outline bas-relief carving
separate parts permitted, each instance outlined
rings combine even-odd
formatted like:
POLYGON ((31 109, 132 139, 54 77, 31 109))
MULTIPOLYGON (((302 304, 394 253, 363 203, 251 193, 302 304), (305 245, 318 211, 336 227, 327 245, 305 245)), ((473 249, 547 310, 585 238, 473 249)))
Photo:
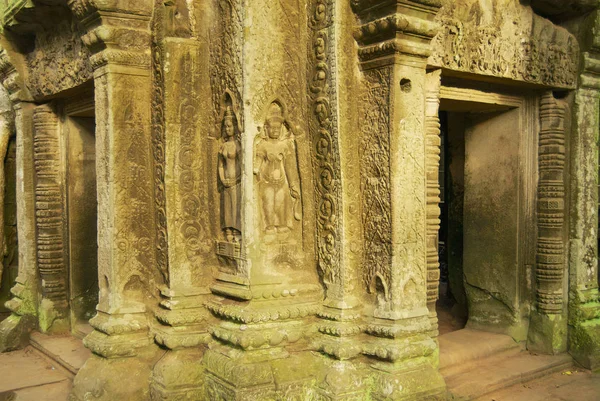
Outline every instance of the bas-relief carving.
POLYGON ((323 281, 328 288, 328 296, 339 295, 340 286, 347 278, 343 277, 340 264, 341 252, 341 202, 340 163, 337 113, 335 109, 336 94, 333 82, 335 73, 334 68, 335 56, 332 34, 333 28, 332 23, 333 5, 327 0, 315 0, 314 10, 309 23, 312 29, 312 49, 310 87, 313 115, 311 120, 310 129, 314 144, 313 156, 316 181, 317 239, 318 263, 323 281))
POLYGON ((284 109, 281 103, 274 101, 269 106, 263 129, 264 133, 260 134, 255 144, 253 173, 258 184, 258 196, 261 214, 261 230, 265 235, 265 241, 274 240, 276 235, 278 239, 285 239, 296 227, 295 221, 300 221, 302 217, 302 203, 296 146, 293 131, 284 115, 284 109))
MULTIPOLYGON (((216 126, 220 120, 222 97, 228 91, 234 104, 242 105, 243 78, 242 67, 243 27, 243 20, 244 12, 241 0, 224 0, 219 2, 214 1, 212 9, 216 11, 215 26, 209 31, 210 49, 210 79, 213 103, 213 118, 216 126)), ((240 108, 238 115, 239 123, 243 127, 243 113, 240 108)), ((212 133, 214 137, 219 137, 220 131, 212 133)))
POLYGON ((76 26, 70 18, 38 32, 35 37, 35 45, 32 51, 26 57, 29 70, 27 85, 34 97, 48 96, 80 85, 92 79, 92 67, 90 61, 90 52, 81 39, 81 35, 76 26))
POLYGON ((238 107, 230 91, 226 91, 221 102, 221 116, 218 128, 221 138, 217 156, 217 186, 220 198, 219 205, 220 234, 216 244, 217 248, 216 252, 221 263, 219 269, 225 273, 246 277, 247 271, 245 251, 242 242, 242 170, 243 166, 242 159, 243 153, 241 141, 243 128, 240 124, 238 107))
POLYGON ((241 129, 238 122, 239 120, 233 108, 232 102, 230 101, 225 106, 221 126, 221 130, 222 142, 220 146, 218 157, 218 165, 217 169, 221 195, 220 209, 221 221, 221 228, 226 241, 233 243, 239 242, 241 238, 241 174, 242 166, 241 160, 242 152, 240 138, 241 140, 241 129))
POLYGON ((390 130, 389 123, 391 67, 385 67, 380 69, 364 71, 364 85, 363 96, 361 100, 361 146, 360 160, 361 164, 361 177, 362 215, 364 235, 363 278, 363 286, 370 292, 376 292, 378 308, 389 309, 390 293, 386 290, 391 283, 392 231, 391 218, 390 145, 390 130))
POLYGON ((559 87, 575 87, 579 49, 577 41, 566 29, 554 25, 549 21, 534 14, 530 8, 522 6, 516 0, 496 0, 491 8, 481 6, 480 2, 473 0, 467 0, 458 2, 446 2, 436 17, 443 27, 432 42, 433 52, 428 61, 430 65, 461 71, 559 87))
POLYGON ((169 283, 168 266, 168 240, 165 183, 165 149, 166 145, 165 128, 165 101, 163 67, 163 51, 161 43, 162 37, 162 26, 163 22, 162 13, 157 13, 152 24, 154 33, 152 41, 152 73, 153 85, 152 108, 152 132, 154 187, 154 199, 156 211, 156 255, 157 267, 161 273, 165 282, 169 283))

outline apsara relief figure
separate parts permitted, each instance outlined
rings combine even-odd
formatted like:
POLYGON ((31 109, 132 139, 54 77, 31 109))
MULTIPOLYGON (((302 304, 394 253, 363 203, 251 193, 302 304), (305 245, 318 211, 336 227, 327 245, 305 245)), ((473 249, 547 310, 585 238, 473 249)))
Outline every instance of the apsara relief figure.
POLYGON ((272 102, 269 107, 264 127, 264 135, 255 146, 254 173, 258 183, 259 198, 263 217, 264 229, 266 234, 287 233, 293 229, 294 220, 301 220, 302 212, 300 184, 295 143, 289 124, 285 120, 283 107, 277 102, 272 102))
POLYGON ((221 226, 225 237, 228 242, 238 242, 241 235, 241 156, 240 129, 238 123, 237 118, 231 105, 227 105, 224 113, 221 127, 223 142, 220 147, 218 155, 218 176, 221 187, 221 226))

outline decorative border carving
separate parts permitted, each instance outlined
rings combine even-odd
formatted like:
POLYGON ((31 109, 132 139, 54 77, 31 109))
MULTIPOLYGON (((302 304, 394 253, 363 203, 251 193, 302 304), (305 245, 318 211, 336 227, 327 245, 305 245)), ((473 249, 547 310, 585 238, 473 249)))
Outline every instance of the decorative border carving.
POLYGON ((152 131, 154 190, 154 198, 156 213, 156 256, 157 266, 167 284, 169 283, 168 264, 168 240, 166 206, 165 173, 166 153, 165 116, 165 98, 163 68, 163 50, 161 46, 162 32, 161 26, 162 20, 158 12, 153 21, 153 36, 151 45, 152 57, 152 77, 153 85, 152 108, 152 131))
POLYGON ((343 283, 347 279, 342 271, 341 256, 343 252, 341 243, 342 235, 340 226, 342 219, 341 199, 340 164, 335 84, 335 63, 333 18, 334 7, 330 0, 316 0, 314 14, 310 21, 312 32, 313 67, 311 72, 312 80, 310 87, 313 116, 310 127, 315 149, 314 167, 317 184, 316 188, 317 228, 317 245, 318 263, 330 298, 333 294, 336 298, 343 296, 343 283), (333 290, 339 293, 332 294, 333 290))

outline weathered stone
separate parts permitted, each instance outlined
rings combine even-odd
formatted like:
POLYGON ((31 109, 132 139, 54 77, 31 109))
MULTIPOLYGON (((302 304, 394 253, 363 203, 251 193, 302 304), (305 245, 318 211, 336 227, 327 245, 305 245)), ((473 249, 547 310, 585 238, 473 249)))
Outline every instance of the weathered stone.
MULTIPOLYGON (((441 239, 448 255, 442 256, 457 314, 470 328, 507 334, 536 353, 571 353, 580 363, 597 368, 600 355, 597 249, 598 211, 598 31, 592 5, 587 1, 441 0, 170 1, 148 0, 35 2, 11 1, 4 10, 0 78, 12 105, 0 117, 0 156, 5 154, 14 109, 17 183, 0 180, 16 187, 19 273, 8 304, 12 315, 0 324, 0 351, 22 347, 30 330, 87 334, 83 343, 94 353, 75 378, 71 400, 389 400, 446 399, 446 385, 439 371, 438 308, 441 239)), ((15 234, 0 220, 0 242, 15 234)))

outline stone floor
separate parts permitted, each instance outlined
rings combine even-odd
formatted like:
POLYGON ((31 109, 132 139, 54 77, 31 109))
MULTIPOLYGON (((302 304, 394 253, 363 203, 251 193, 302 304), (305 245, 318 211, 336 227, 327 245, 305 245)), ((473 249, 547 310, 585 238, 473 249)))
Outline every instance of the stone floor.
POLYGON ((73 375, 57 363, 50 361, 31 346, 23 350, 0 354, 0 401, 66 401, 71 388, 73 375))
POLYGON ((478 399, 480 401, 580 401, 596 401, 600 400, 600 373, 591 373, 590 371, 579 369, 573 369, 560 372, 523 384, 515 385, 505 389, 489 394, 478 399))

